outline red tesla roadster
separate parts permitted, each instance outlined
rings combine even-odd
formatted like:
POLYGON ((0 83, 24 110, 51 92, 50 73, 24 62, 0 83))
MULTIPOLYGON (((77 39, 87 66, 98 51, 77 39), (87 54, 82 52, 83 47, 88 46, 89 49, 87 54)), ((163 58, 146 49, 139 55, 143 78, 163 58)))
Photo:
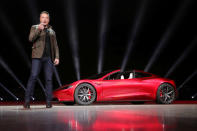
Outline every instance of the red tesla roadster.
POLYGON ((133 103, 143 103, 146 101, 155 101, 161 104, 168 104, 172 103, 175 99, 176 95, 176 86, 174 81, 169 79, 163 78, 156 75, 150 73, 137 70, 127 71, 116 70, 114 71, 109 71, 98 74, 87 79, 79 80, 71 84, 65 85, 57 89, 53 93, 53 98, 61 102, 69 102, 76 103, 82 105, 87 105, 92 103, 96 101, 129 101, 133 103))

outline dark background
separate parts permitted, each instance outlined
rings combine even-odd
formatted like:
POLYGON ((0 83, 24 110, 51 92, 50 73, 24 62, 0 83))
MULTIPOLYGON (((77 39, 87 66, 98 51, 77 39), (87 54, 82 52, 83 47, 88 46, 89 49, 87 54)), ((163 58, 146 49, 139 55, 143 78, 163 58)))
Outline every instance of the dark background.
MULTIPOLYGON (((192 48, 185 55, 184 59, 169 76, 169 78, 175 80, 178 88, 197 68, 196 60, 197 52, 197 42, 195 42, 196 36, 197 22, 196 18, 197 8, 196 0, 72 0, 73 6, 73 10, 72 14, 75 21, 75 25, 78 44, 78 50, 80 62, 80 73, 81 79, 86 78, 97 73, 98 64, 99 36, 100 31, 103 6, 108 3, 103 14, 107 14, 107 20, 105 36, 105 44, 104 53, 103 70, 120 69, 128 45, 128 41, 136 34, 131 32, 138 17, 141 5, 146 3, 136 35, 132 49, 126 67, 129 69, 135 69, 144 70, 155 50, 157 50, 159 44, 162 39, 166 39, 165 46, 156 60, 149 70, 149 72, 159 75, 163 77, 178 58, 183 55, 188 46, 192 48), (169 35, 165 35, 169 29, 169 35), (179 10, 183 7, 183 10, 179 10)), ((17 1, 9 0, 0 3, 0 55, 21 82, 26 86, 28 78, 30 74, 30 68, 28 68, 24 54, 22 55, 23 50, 27 55, 29 60, 31 60, 31 48, 32 44, 28 41, 28 37, 30 29, 33 24, 38 24, 39 20, 39 13, 44 10, 50 12, 50 23, 56 32, 58 44, 60 49, 60 63, 57 67, 62 84, 67 84, 77 80, 72 54, 69 30, 68 13, 69 1, 58 0, 54 1, 44 0, 21 0, 17 1)), ((21 87, 1 65, 0 68, 0 82, 22 100, 24 96, 24 91, 21 87)), ((186 100, 191 99, 191 96, 197 93, 196 83, 197 77, 195 74, 180 90, 179 95, 179 99, 186 100)), ((35 89, 35 96, 37 100, 44 100, 44 95, 38 83, 35 89)), ((0 87, 0 96, 9 101, 15 100, 6 92, 0 87)), ((58 84, 54 76, 54 89, 58 88, 58 84)), ((44 84, 43 72, 39 76, 44 84)))

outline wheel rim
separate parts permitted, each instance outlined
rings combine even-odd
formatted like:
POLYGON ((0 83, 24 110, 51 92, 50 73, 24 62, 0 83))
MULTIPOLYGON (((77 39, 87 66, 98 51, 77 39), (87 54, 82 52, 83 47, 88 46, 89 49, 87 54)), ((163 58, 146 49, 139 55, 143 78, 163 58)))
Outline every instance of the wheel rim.
POLYGON ((173 87, 169 86, 163 86, 165 87, 161 88, 160 93, 160 100, 165 103, 171 103, 174 99, 175 94, 174 89, 173 87))
POLYGON ((84 103, 86 103, 91 102, 94 98, 94 91, 90 88, 88 86, 84 86, 80 88, 78 92, 78 95, 77 95, 80 101, 84 103))

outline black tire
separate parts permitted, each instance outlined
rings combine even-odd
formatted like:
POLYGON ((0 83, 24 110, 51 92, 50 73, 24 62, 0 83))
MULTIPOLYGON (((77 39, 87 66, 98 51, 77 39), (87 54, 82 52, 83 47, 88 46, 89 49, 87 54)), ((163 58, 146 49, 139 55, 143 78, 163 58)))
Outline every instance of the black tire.
POLYGON ((77 104, 84 105, 88 105, 93 103, 96 99, 96 92, 95 88, 91 85, 87 83, 83 83, 81 84, 75 89, 75 93, 74 95, 75 101, 77 104))
POLYGON ((135 104, 144 104, 146 102, 142 101, 133 101, 130 103, 135 104))
POLYGON ((156 103, 161 104, 171 104, 175 99, 176 95, 175 93, 175 89, 172 85, 167 83, 165 83, 161 84, 158 88, 157 92, 157 96, 156 103))

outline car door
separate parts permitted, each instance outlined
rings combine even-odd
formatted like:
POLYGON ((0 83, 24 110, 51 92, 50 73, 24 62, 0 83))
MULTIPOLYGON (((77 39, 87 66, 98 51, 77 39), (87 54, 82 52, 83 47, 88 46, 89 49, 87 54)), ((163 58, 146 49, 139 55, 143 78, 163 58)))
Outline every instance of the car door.
POLYGON ((139 100, 152 100, 154 98, 155 84, 154 77, 152 77, 152 75, 145 73, 140 72, 136 72, 135 75, 135 79, 138 79, 140 83, 139 82, 138 96, 136 96, 136 99, 139 100))

